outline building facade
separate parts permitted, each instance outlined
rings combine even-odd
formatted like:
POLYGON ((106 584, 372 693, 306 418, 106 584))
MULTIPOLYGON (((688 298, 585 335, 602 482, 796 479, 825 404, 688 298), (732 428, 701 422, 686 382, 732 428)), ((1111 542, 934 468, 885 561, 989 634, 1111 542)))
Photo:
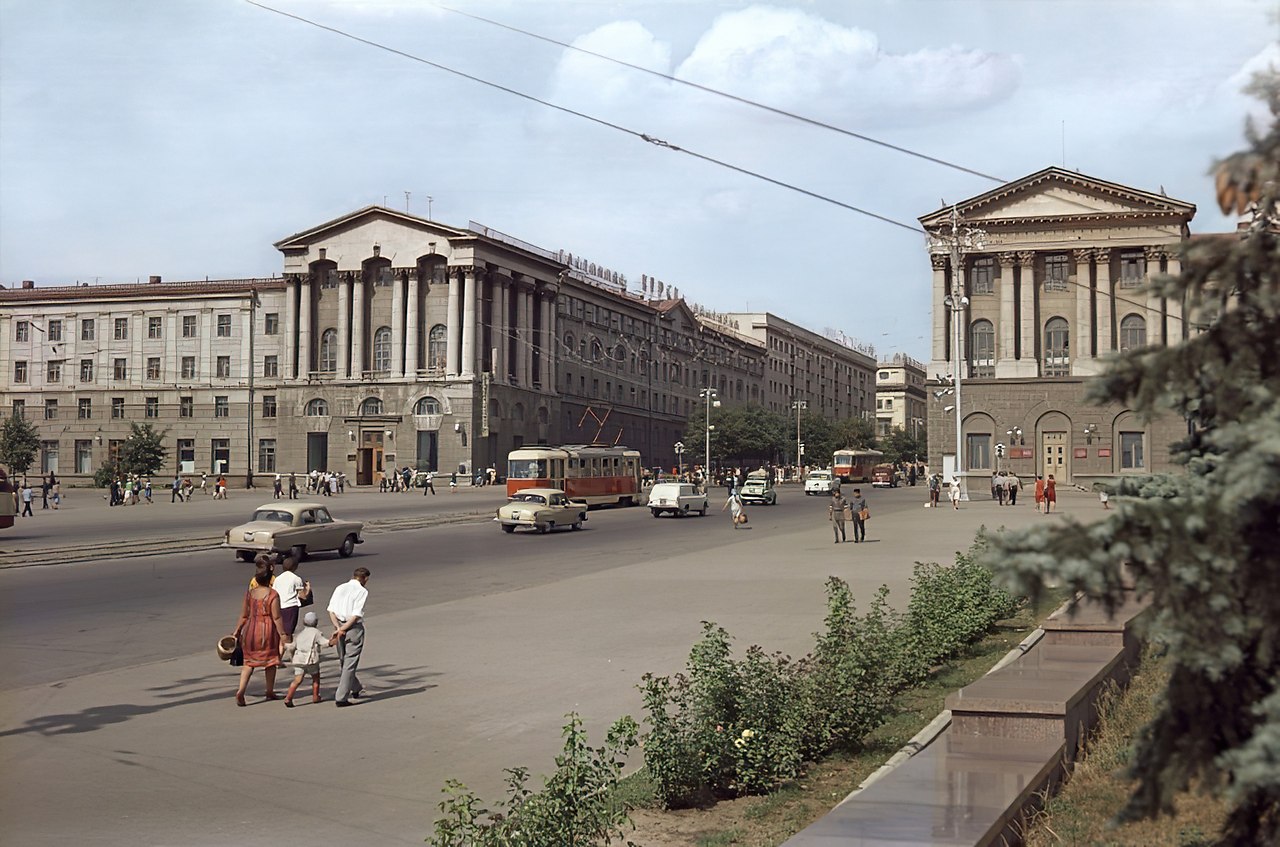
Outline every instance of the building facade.
POLYGON ((1179 272, 1179 255, 1196 208, 1191 204, 1056 168, 1049 168, 955 205, 960 227, 953 236, 952 208, 943 208, 919 219, 931 236, 933 314, 928 413, 929 458, 935 468, 954 467, 958 439, 963 471, 986 476, 998 467, 1012 469, 1024 477, 1053 474, 1058 481, 1082 485, 1128 473, 1147 473, 1169 469, 1169 445, 1186 433, 1186 423, 1168 416, 1144 423, 1129 409, 1118 405, 1096 406, 1085 402, 1086 383, 1104 369, 1107 357, 1122 349, 1180 343, 1190 332, 1182 304, 1144 290, 1153 275, 1179 272), (953 374, 961 375, 960 426, 957 432, 953 374), (959 276, 952 263, 959 253, 959 276))
POLYGON ((900 353, 878 363, 876 375, 876 435, 881 438, 888 436, 896 428, 901 430, 918 439, 925 431, 927 416, 925 364, 900 353))

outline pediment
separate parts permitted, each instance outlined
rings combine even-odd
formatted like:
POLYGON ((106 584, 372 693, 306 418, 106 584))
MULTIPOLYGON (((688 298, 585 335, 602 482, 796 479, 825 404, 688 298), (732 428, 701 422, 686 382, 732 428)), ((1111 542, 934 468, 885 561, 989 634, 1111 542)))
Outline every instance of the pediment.
POLYGON ((474 233, 455 229, 411 214, 380 206, 368 206, 289 236, 272 245, 283 252, 302 251, 315 244, 358 233, 362 230, 384 232, 388 226, 427 236, 434 235, 442 239, 453 239, 461 237, 475 237, 474 233))

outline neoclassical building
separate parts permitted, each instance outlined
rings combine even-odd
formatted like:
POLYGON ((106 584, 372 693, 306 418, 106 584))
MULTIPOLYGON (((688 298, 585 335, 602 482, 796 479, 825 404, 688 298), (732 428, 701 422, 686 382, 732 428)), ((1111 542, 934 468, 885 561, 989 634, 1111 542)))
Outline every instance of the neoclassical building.
POLYGON ((1181 303, 1148 293, 1143 287, 1154 273, 1179 273, 1179 256, 1196 209, 1193 204, 1052 167, 956 204, 962 235, 972 226, 982 230, 981 240, 965 239, 958 279, 952 266, 952 207, 942 208, 918 219, 931 236, 933 319, 928 412, 930 460, 939 469, 955 461, 957 434, 950 377, 960 368, 963 469, 986 476, 999 465, 1025 477, 1053 473, 1058 480, 1081 485, 1127 473, 1146 473, 1169 468, 1169 445, 1186 432, 1186 423, 1168 416, 1145 423, 1128 408, 1085 404, 1087 379, 1102 372, 1107 357, 1116 351, 1149 345, 1179 344, 1190 332, 1181 303), (959 350, 956 345, 953 321, 959 321, 959 350))
POLYGON ((924 364, 906 355, 900 353, 878 362, 876 376, 876 433, 878 437, 886 437, 897 427, 917 439, 924 433, 927 420, 927 410, 926 373, 924 364))

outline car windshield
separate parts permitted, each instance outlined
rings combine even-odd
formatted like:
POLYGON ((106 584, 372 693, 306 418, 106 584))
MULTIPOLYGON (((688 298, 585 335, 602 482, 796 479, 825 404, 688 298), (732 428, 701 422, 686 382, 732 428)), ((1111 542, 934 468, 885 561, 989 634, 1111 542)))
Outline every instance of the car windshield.
POLYGON ((808 479, 817 480, 823 480, 830 479, 831 477, 830 473, 825 471, 811 472, 808 479))
POLYGON ((292 524, 293 518, 292 514, 288 511, 276 509, 259 509, 253 514, 252 521, 259 522, 277 522, 287 524, 292 524))
POLYGON ((544 496, 535 494, 519 494, 512 498, 512 502, 520 502, 540 504, 546 504, 546 499, 544 496))

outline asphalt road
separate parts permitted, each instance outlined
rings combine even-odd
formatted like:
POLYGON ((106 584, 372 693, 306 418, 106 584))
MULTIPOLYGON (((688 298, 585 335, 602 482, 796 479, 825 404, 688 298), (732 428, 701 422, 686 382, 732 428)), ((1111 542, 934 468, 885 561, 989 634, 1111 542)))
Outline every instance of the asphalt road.
MULTIPOLYGON (((303 700, 295 710, 262 699, 261 673, 250 684, 248 709, 233 707, 234 671, 214 657, 214 642, 233 627, 251 568, 225 551, 176 552, 165 556, 0 570, 0 657, 6 684, 0 692, 0 812, 5 842, 26 845, 140 845, 309 844, 318 839, 363 844, 419 844, 430 829, 445 779, 461 779, 491 801, 499 792, 504 768, 527 764, 536 775, 551 769, 566 711, 579 712, 595 740, 620 714, 643 715, 636 684, 645 672, 671 673, 681 669, 705 619, 723 624, 740 648, 753 644, 799 656, 809 649, 825 610, 823 582, 830 573, 843 577, 864 606, 882 583, 904 604, 914 561, 950 561, 979 527, 1047 522, 1029 506, 1005 510, 983 500, 960 509, 921 510, 925 495, 920 488, 874 493, 867 545, 833 545, 823 501, 785 488, 781 506, 752 508, 750 530, 733 530, 716 502, 708 518, 651 518, 644 509, 596 510, 582 532, 507 535, 485 519, 372 535, 351 560, 319 555, 301 566, 324 602, 357 564, 371 568, 368 636, 361 676, 374 695, 348 710, 303 700)), ((84 519, 120 521, 94 530, 107 536, 147 531, 115 509, 83 507, 84 519)), ((348 495, 339 514, 403 508, 393 495, 348 495)), ((497 504, 501 492, 481 490, 440 497, 486 509, 497 504)), ((1062 493, 1063 507, 1097 508, 1096 499, 1062 493)), ((149 507, 151 522, 183 513, 165 503, 149 507)), ((330 656, 324 666, 326 697, 332 697, 336 664, 330 656)), ((215 506, 237 520, 244 510, 234 502, 215 506)), ((66 521, 63 538, 83 521, 66 521)))

